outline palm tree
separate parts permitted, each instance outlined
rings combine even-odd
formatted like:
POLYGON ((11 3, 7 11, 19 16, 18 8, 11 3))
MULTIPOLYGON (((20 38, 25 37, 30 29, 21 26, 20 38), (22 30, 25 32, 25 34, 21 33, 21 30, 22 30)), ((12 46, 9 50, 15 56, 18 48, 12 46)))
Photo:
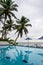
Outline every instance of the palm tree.
POLYGON ((7 39, 6 35, 7 37, 8 31, 11 31, 15 29, 15 25, 13 21, 11 20, 7 20, 7 24, 6 22, 5 27, 4 26, 2 27, 5 34, 4 35, 7 39))
POLYGON ((9 19, 11 19, 12 15, 15 19, 16 17, 13 11, 19 11, 17 9, 18 5, 16 4, 11 0, 0 0, 0 6, 1 4, 0 10, 1 14, 0 12, 0 16, 4 15, 4 16, 6 20, 8 16, 9 19))
MULTIPOLYGON (((12 16, 17 19, 17 18, 14 13, 13 11, 19 11, 17 9, 18 5, 13 2, 15 1, 9 0, 0 0, 0 19, 3 15, 4 17, 4 22, 3 26, 5 27, 5 24, 8 17, 11 21, 11 18, 12 16)), ((2 21, 1 20, 1 22, 2 22, 2 21)), ((5 32, 6 32, 6 31, 5 30, 5 32)))
POLYGON ((1 16, 0 18, 0 22, 3 24, 4 24, 3 19, 5 17, 1 16))
POLYGON ((17 40, 19 36, 22 37, 23 36, 23 32, 24 32, 26 36, 28 32, 28 31, 26 27, 30 26, 31 27, 33 26, 30 24, 26 24, 29 22, 27 21, 31 21, 30 20, 23 16, 22 16, 20 20, 19 19, 15 22, 17 22, 17 25, 15 25, 16 33, 18 33, 18 35, 15 41, 17 40))

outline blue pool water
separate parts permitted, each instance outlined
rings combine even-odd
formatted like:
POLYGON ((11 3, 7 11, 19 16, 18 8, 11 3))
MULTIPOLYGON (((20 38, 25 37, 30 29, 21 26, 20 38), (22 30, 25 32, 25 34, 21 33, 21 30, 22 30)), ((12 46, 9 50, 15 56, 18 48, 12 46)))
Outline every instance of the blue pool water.
POLYGON ((35 48, 26 47, 16 46, 0 46, 0 65, 43 65, 43 49, 35 48))

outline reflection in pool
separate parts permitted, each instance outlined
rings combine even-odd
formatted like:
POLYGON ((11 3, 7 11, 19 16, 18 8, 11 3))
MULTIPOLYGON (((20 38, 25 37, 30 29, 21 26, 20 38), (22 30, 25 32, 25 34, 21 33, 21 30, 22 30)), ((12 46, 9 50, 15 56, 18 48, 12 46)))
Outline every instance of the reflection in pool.
POLYGON ((42 63, 43 57, 43 49, 35 48, 24 47, 18 46, 10 46, 4 47, 6 46, 2 47, 4 46, 0 47, 0 64, 3 65, 43 65, 43 61, 42 63), (41 56, 40 57, 40 55, 41 55, 41 56))
POLYGON ((24 51, 29 54, 33 52, 31 51, 24 51))
POLYGON ((38 55, 43 56, 43 53, 38 53, 38 55))

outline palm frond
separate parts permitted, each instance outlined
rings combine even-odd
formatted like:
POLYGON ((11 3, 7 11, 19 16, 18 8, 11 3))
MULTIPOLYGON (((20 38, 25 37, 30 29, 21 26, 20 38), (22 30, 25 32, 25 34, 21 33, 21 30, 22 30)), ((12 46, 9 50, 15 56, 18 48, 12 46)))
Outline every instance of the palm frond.
POLYGON ((17 4, 13 4, 12 7, 18 7, 18 5, 17 4))
POLYGON ((3 14, 4 16, 4 11, 0 12, 0 18, 3 14))
POLYGON ((32 27, 32 25, 31 24, 27 24, 24 26, 28 26, 32 27))
POLYGON ((15 16, 16 15, 11 12, 8 12, 16 19, 18 18, 15 16))
POLYGON ((8 17, 11 21, 11 16, 9 12, 8 17))
POLYGON ((21 23, 19 19, 17 19, 16 22, 18 24, 20 24, 21 23))
POLYGON ((19 10, 15 7, 13 6, 9 9, 12 11, 17 11, 19 10))
POLYGON ((28 31, 24 26, 24 32, 27 36, 28 31))

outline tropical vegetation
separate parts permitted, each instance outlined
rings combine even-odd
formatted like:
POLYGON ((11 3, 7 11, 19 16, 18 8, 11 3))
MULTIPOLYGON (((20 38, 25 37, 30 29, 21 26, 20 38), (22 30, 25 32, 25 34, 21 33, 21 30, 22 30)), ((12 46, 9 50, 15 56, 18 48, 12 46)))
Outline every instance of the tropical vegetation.
MULTIPOLYGON (((32 26, 29 22, 30 20, 24 16, 21 17, 21 19, 19 19, 15 16, 15 12, 13 11, 16 11, 17 13, 18 9, 17 8, 18 6, 14 1, 10 0, 0 0, 0 22, 1 22, 3 26, 2 25, 2 30, 0 30, 0 31, 2 34, 1 40, 2 39, 7 39, 7 35, 9 31, 16 30, 15 34, 18 33, 18 35, 16 39, 15 38, 15 43, 19 36, 22 37, 24 32, 26 36, 28 32, 28 31, 27 27, 30 26, 31 27, 32 26), (13 17, 14 19, 15 20, 12 19, 13 17), (16 25, 15 23, 16 20, 16 25)), ((11 42, 12 44, 12 40, 10 40, 11 42)))
MULTIPOLYGON (((17 19, 17 18, 14 13, 13 11, 19 11, 17 9, 18 5, 17 4, 16 5, 14 1, 10 0, 0 0, 0 7, 1 5, 0 10, 0 17, 1 22, 3 22, 3 24, 4 28, 5 28, 5 26, 7 18, 9 18, 11 21, 12 16, 17 19), (1 20, 3 17, 4 19, 4 21, 1 20)), ((6 35, 6 30, 4 29, 2 35, 3 36, 4 36, 5 39, 6 37, 5 33, 6 35), (4 33, 5 34, 3 34, 3 33, 4 33)))

